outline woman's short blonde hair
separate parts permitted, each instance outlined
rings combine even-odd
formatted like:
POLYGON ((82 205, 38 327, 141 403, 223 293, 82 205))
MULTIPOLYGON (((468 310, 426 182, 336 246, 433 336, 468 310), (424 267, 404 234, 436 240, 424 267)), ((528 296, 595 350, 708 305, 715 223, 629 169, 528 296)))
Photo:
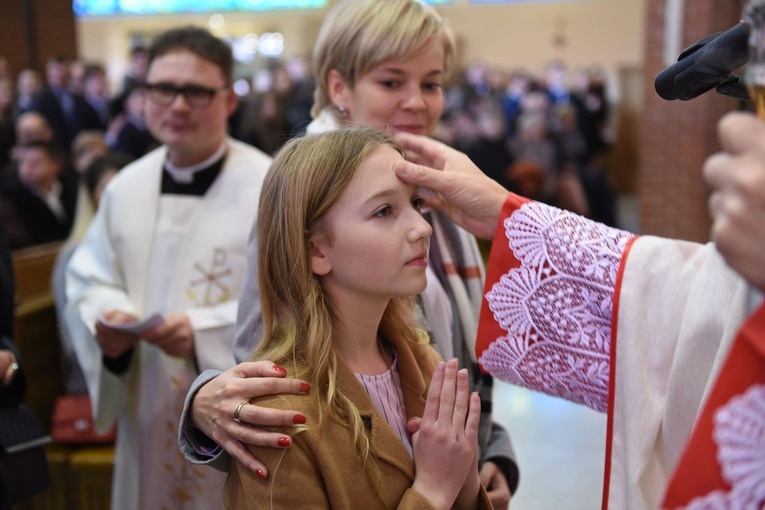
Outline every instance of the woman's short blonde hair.
POLYGON ((331 104, 327 81, 329 72, 335 68, 352 88, 356 80, 383 62, 407 56, 415 52, 431 38, 436 37, 442 42, 445 56, 444 71, 448 73, 452 66, 456 52, 454 35, 451 29, 434 8, 417 0, 343 0, 330 11, 323 23, 313 52, 313 69, 317 84, 314 94, 314 103, 311 113, 314 118, 327 106, 331 104))

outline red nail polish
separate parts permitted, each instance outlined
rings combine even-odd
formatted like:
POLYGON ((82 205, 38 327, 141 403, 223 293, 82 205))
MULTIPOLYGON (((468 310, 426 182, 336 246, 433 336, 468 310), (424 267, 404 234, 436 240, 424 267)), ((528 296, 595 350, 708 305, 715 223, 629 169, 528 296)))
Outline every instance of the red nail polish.
POLYGON ((290 438, 288 437, 281 437, 278 441, 278 445, 281 447, 289 447, 290 445, 290 438))
POLYGON ((302 393, 309 393, 311 388, 311 387, 308 383, 302 382, 301 382, 299 386, 302 393))
POLYGON ((262 479, 265 480, 267 477, 266 473, 262 470, 258 469, 256 472, 257 476, 258 476, 262 479))
POLYGON ((295 415, 293 418, 293 424, 305 424, 306 422, 306 418, 304 415, 300 414, 299 415, 295 415))
POLYGON ((288 372, 283 367, 277 366, 275 366, 271 369, 274 371, 281 374, 285 374, 288 372))

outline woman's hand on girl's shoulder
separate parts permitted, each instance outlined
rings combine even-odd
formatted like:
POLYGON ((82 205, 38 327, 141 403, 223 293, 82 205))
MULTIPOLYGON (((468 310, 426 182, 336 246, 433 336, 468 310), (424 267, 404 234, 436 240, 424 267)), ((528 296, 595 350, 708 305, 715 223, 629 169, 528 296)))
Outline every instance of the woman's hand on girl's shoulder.
POLYGON ((286 448, 291 444, 291 438, 285 434, 266 429, 276 426, 291 426, 307 422, 305 416, 298 411, 272 409, 249 403, 252 399, 268 395, 291 394, 304 394, 310 392, 310 385, 304 381, 286 377, 287 371, 269 361, 243 362, 222 373, 199 388, 192 401, 191 424, 212 439, 234 458, 262 478, 266 478, 268 474, 267 467, 250 453, 246 445, 286 448))

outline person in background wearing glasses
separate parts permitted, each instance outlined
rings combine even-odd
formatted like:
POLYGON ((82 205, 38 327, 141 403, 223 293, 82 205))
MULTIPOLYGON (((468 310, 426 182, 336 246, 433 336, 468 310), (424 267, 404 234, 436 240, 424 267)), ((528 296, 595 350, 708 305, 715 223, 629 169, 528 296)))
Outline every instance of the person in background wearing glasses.
POLYGON ((177 425, 187 390, 199 372, 208 369, 226 370, 235 364, 232 350, 240 284, 243 278, 246 243, 257 209, 261 185, 271 160, 268 156, 227 136, 227 120, 237 104, 231 85, 232 55, 229 46, 203 29, 183 26, 157 35, 149 51, 149 65, 145 83, 147 127, 163 145, 125 168, 106 187, 97 214, 68 267, 66 280, 67 306, 65 316, 78 359, 84 371, 98 430, 107 430, 116 420, 118 427, 111 509, 124 510, 172 508, 197 509, 221 509, 222 475, 184 461, 175 446, 177 425))

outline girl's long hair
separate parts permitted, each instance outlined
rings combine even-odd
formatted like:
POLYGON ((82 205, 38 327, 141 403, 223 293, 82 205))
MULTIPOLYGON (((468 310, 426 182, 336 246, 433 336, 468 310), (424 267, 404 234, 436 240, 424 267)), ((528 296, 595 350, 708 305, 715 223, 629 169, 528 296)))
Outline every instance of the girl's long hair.
MULTIPOLYGON (((338 355, 333 345, 333 331, 338 318, 333 312, 333 305, 322 287, 321 278, 311 271, 309 255, 311 244, 322 238, 331 244, 331 234, 326 227, 325 215, 350 183, 359 166, 370 153, 381 146, 388 146, 403 154, 403 149, 387 135, 369 128, 352 128, 308 136, 288 142, 277 154, 263 184, 257 220, 258 236, 258 267, 264 330, 263 340, 250 358, 254 360, 266 359, 292 368, 296 377, 306 380, 312 385, 311 395, 318 399, 322 412, 318 426, 325 414, 332 419, 351 428, 355 447, 371 480, 380 488, 379 477, 373 476, 375 468, 368 463, 369 442, 359 410, 337 384, 338 355)), ((418 344, 419 338, 413 322, 411 298, 394 298, 388 303, 379 328, 381 335, 388 338, 399 337, 418 344)))

